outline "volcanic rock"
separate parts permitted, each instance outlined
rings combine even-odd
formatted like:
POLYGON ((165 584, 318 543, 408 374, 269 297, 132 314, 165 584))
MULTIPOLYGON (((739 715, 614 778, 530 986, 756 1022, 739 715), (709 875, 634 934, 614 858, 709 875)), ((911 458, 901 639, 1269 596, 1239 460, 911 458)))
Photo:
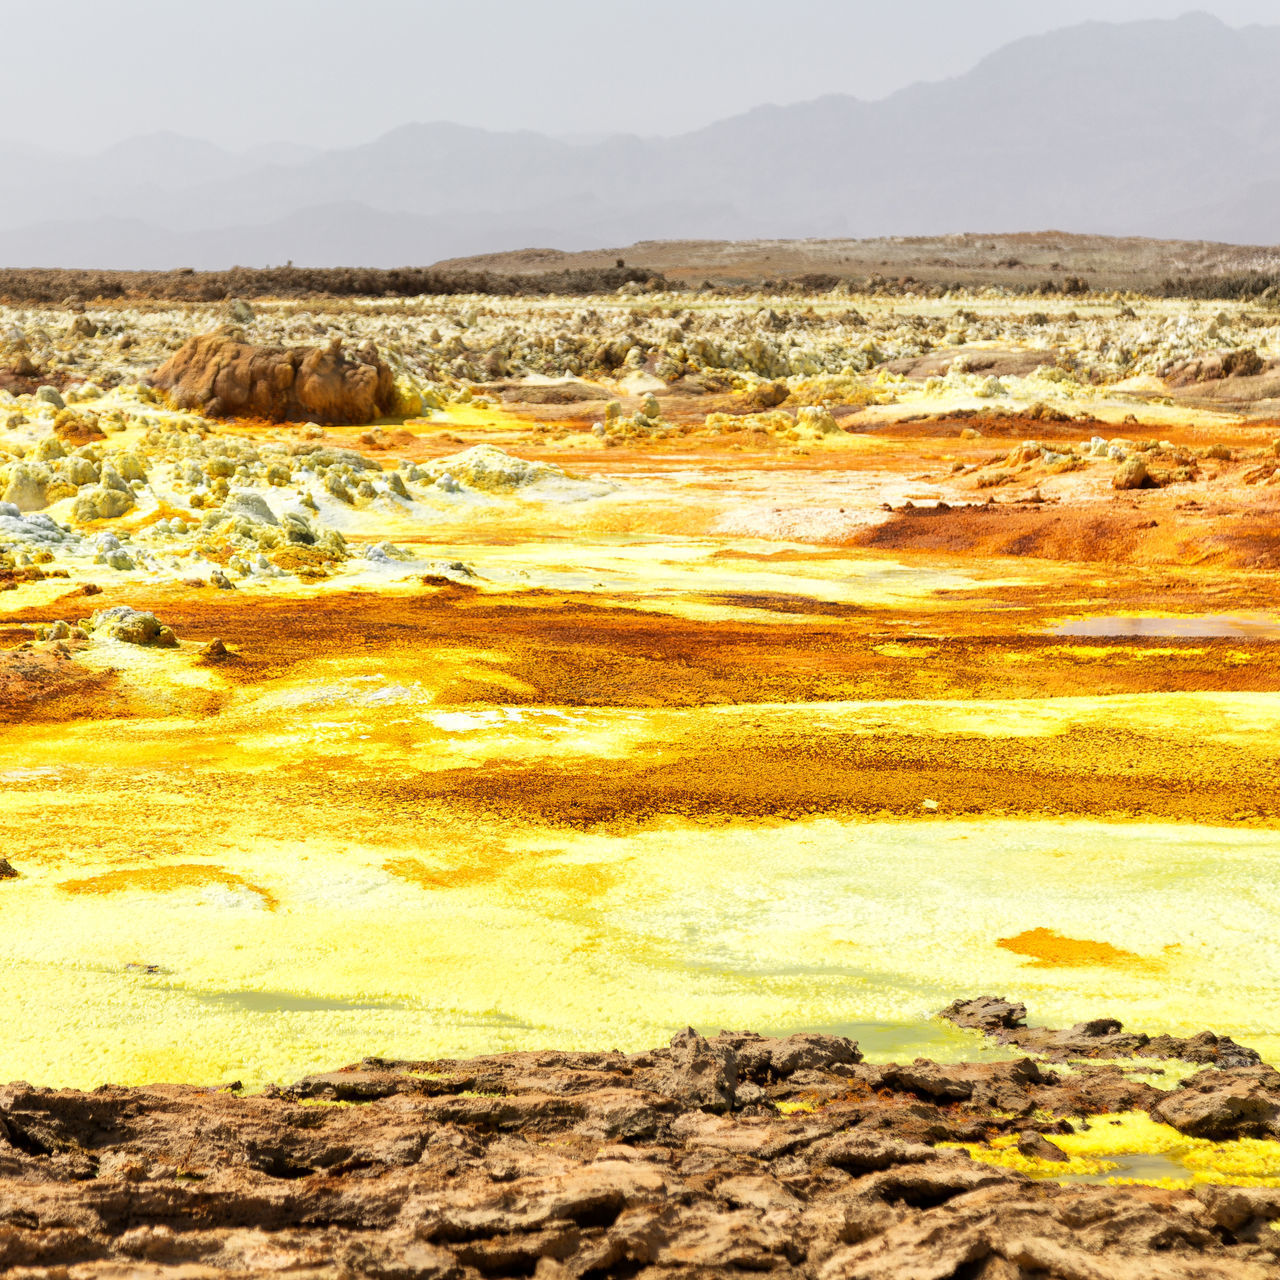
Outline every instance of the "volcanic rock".
POLYGON ((706 1038, 689 1028, 650 1053, 512 1053, 466 1060, 395 1062, 374 1059, 258 1095, 182 1086, 51 1091, 19 1083, 0 1088, 0 1268, 22 1275, 248 1277, 265 1273, 479 1280, 487 1276, 705 1278, 751 1271, 804 1280, 972 1279, 977 1280, 1260 1280, 1276 1276, 1280 1240, 1266 1225, 1280 1215, 1280 1196, 1267 1190, 1209 1186, 1193 1193, 1134 1186, 1065 1186, 979 1162, 933 1144, 1010 1133, 1041 1159, 1057 1151, 1030 1112, 1062 1109, 1075 1086, 1026 1062, 867 1068, 852 1041, 817 1035, 772 1040, 744 1032, 706 1038), (968 1081, 969 1100, 936 1106, 904 1086, 907 1079, 968 1081), (1024 1119, 1011 1119, 998 1102, 974 1101, 1016 1086, 1024 1092, 1024 1119), (810 1108, 782 1115, 774 1102, 793 1095, 799 1081, 810 1108), (743 1063, 756 1077, 785 1076, 764 1086, 742 1082, 743 1063))
POLYGON ((338 338, 325 347, 274 348, 248 344, 239 329, 226 328, 192 338, 149 377, 152 385, 165 392, 173 406, 212 417, 252 417, 270 420, 352 424, 369 422, 391 413, 397 401, 391 369, 368 344, 352 357, 345 354, 338 338))
POLYGON ((201 648, 198 661, 202 664, 211 665, 232 660, 234 656, 227 648, 221 638, 216 638, 201 648))
POLYGON ((18 462, 9 467, 7 486, 2 495, 4 502, 16 507, 23 512, 37 511, 48 505, 47 489, 53 479, 47 467, 39 463, 18 462))
POLYGON ((687 1106, 691 1105, 711 1111, 727 1111, 733 1106, 737 1077, 737 1054, 731 1045, 722 1043, 713 1045, 691 1028, 687 1028, 672 1039, 669 1049, 669 1067, 655 1082, 659 1091, 687 1106))
POLYGON ((1017 1145, 1018 1152, 1025 1156, 1057 1163, 1067 1163, 1070 1158, 1062 1149, 1034 1130, 1028 1130, 1020 1135, 1017 1145))
POLYGON ((133 494, 127 489, 120 489, 104 484, 96 488, 87 490, 78 495, 72 507, 72 517, 78 521, 87 521, 116 518, 131 510, 136 504, 133 494))
POLYGON ((1280 1138, 1280 1072, 1269 1066, 1259 1065, 1229 1070, 1203 1070, 1182 1083, 1179 1088, 1166 1095, 1150 1112, 1153 1117, 1193 1137, 1217 1140, 1245 1137, 1280 1138))
POLYGON ((1226 1068, 1254 1066, 1262 1061, 1257 1051, 1208 1031, 1185 1038, 1163 1035, 1154 1038, 1142 1033, 1126 1033, 1118 1020, 1111 1018, 1092 1019, 1064 1030, 1025 1026, 1026 1006, 989 995, 977 998, 957 1000, 937 1015, 964 1028, 978 1030, 1001 1042, 1044 1055, 1052 1061, 1080 1058, 1102 1059, 1136 1057, 1180 1060, 1226 1068))
POLYGON ((45 547, 74 542, 75 538, 61 527, 46 513, 35 513, 24 516, 17 505, 0 501, 0 536, 6 542, 21 545, 45 547))
POLYGON ((1026 1004, 1012 1002, 1000 997, 984 996, 970 999, 959 999, 940 1012, 939 1016, 963 1028, 979 1030, 991 1036, 1005 1030, 1023 1029, 1027 1013, 1026 1004))
POLYGON ((108 683, 111 677, 87 669, 72 659, 64 642, 55 641, 46 644, 24 645, 15 650, 0 651, 0 721, 20 720, 30 722, 38 718, 43 704, 55 702, 64 695, 83 695, 108 683))
POLYGON ((444 472, 473 488, 488 491, 508 491, 521 488, 549 478, 563 478, 564 472, 559 468, 545 463, 526 461, 492 445, 476 445, 456 454, 434 461, 431 465, 433 470, 444 472))
POLYGON ((1191 384, 1229 378, 1254 377, 1266 369, 1266 363, 1253 347, 1224 351, 1170 364, 1160 372, 1171 387, 1179 387, 1191 384))
POLYGON ((263 497, 251 491, 242 491, 230 496, 223 505, 224 511, 233 516, 240 516, 255 522, 278 527, 278 520, 263 497))
POLYGON ((599 388, 574 380, 569 380, 548 384, 503 383, 494 388, 505 402, 544 405, 561 405, 602 400, 606 394, 599 388))

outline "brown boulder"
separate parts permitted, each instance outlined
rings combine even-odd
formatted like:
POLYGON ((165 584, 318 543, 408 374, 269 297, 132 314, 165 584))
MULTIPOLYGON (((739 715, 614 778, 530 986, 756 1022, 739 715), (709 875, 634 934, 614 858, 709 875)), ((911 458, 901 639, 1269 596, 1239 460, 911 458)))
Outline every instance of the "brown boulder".
POLYGON ((1195 1138, 1226 1140, 1242 1137, 1274 1138, 1280 1136, 1280 1074, 1269 1065, 1229 1069, 1207 1068, 1181 1083, 1178 1088, 1166 1094, 1150 1111, 1151 1117, 1195 1138))
POLYGON ((271 348, 246 343, 240 330, 228 327, 190 339, 149 377, 152 385, 165 392, 174 407, 213 417, 252 417, 276 421, 310 421, 333 424, 365 424, 390 413, 397 404, 392 372, 370 344, 349 357, 336 338, 326 347, 271 348))
POLYGON ((1170 386, 1178 387, 1230 378, 1253 377, 1262 373, 1268 365, 1254 348, 1241 348, 1209 354, 1196 358, 1170 364, 1161 372, 1170 386))

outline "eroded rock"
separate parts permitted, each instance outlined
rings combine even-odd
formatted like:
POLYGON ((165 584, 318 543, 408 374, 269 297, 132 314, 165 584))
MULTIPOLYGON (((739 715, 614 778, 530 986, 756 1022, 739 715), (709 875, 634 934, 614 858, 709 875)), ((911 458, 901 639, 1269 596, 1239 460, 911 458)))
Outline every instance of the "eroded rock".
POLYGON ((1134 490, 1157 486, 1152 478, 1144 460, 1137 457, 1126 459, 1117 469, 1112 480, 1112 487, 1118 490, 1134 490))
POLYGON ((937 1015, 961 1027, 977 1030, 1003 1043, 1044 1055, 1053 1062, 1077 1058, 1110 1059, 1136 1057, 1180 1060, 1224 1067, 1250 1067, 1262 1062, 1257 1050, 1240 1045, 1231 1038, 1206 1031, 1184 1038, 1125 1032, 1121 1023, 1113 1018, 1096 1018, 1063 1030, 1025 1026, 1026 1006, 997 997, 986 996, 957 1000, 937 1015))
POLYGON ((936 1145, 1000 1131, 1018 1135, 1019 1149, 1051 1163, 1061 1158, 1042 1121, 1010 1118, 1001 1091, 1020 1089, 1029 1109, 1059 1108, 1075 1085, 1028 1062, 867 1066, 850 1040, 817 1034, 771 1039, 744 1032, 705 1037, 688 1028, 661 1048, 642 1054, 543 1052, 428 1062, 367 1061, 255 1096, 183 1086, 52 1091, 19 1083, 0 1088, 0 1267, 94 1279, 120 1275, 250 1276, 270 1270, 310 1275, 424 1277, 709 1277, 754 1272, 814 1280, 956 1280, 1261 1280, 1277 1275, 1279 1197, 1265 1188, 1206 1187, 1192 1193, 1131 1186, 1070 1186, 1032 1179, 936 1145), (787 1115, 772 1105, 799 1090, 822 1104, 787 1115))
POLYGON ((136 501, 132 492, 126 488, 117 487, 104 483, 98 487, 81 492, 77 497, 72 507, 72 518, 78 521, 85 522, 103 519, 112 519, 123 515, 134 508, 136 501))
POLYGON ((337 338, 325 347, 264 347, 246 343, 240 330, 229 327, 191 339, 150 375, 152 385, 166 393, 176 408, 197 411, 208 417, 255 417, 269 420, 359 424, 383 417, 395 408, 396 396, 392 371, 371 346, 362 347, 353 357, 346 354, 337 338))
POLYGON ((1259 1065, 1227 1070, 1208 1069, 1197 1073, 1161 1099, 1151 1112, 1151 1116, 1193 1137, 1217 1140, 1245 1137, 1280 1138, 1280 1073, 1270 1066, 1259 1065))

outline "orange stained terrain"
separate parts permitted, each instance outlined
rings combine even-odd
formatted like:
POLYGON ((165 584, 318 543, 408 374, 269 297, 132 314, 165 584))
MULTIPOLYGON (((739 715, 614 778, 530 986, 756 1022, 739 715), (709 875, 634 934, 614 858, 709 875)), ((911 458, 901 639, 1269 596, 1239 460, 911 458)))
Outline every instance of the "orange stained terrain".
POLYGON ((1065 937, 1047 928, 1037 928, 1013 937, 998 939, 998 945, 1016 954, 1031 957, 1035 968, 1090 968, 1095 967, 1126 968, 1159 972, 1165 968, 1159 959, 1141 956, 1115 947, 1108 943, 1065 937))
POLYGON ((235 874, 216 867, 197 864, 178 864, 149 869, 145 868, 114 871, 88 877, 62 881, 57 887, 66 893, 103 895, 134 890, 152 893, 162 893, 185 889, 200 889, 216 887, 232 891, 246 891, 257 895, 268 910, 275 910, 278 904, 272 895, 235 874))
MULTIPOLYGON (((1141 1029, 1226 1031, 1273 1054, 1280 1045, 1280 981, 1265 959, 1280 916, 1272 891, 1280 842, 1280 582, 1275 575, 1277 488, 1247 481, 1271 438, 1270 425, 1167 418, 1122 429, 1170 454, 1230 439, 1230 454, 1163 488, 1114 491, 1111 466, 1007 461, 1019 441, 1119 432, 1093 416, 1066 426, 1014 415, 842 416, 840 436, 799 450, 747 430, 588 449, 591 420, 525 409, 459 412, 441 440, 414 424, 396 453, 422 464, 482 442, 612 487, 584 500, 536 501, 514 494, 413 518, 374 504, 318 508, 344 532, 348 556, 288 545, 267 558, 290 576, 245 578, 220 591, 203 575, 239 554, 218 528, 200 536, 200 557, 169 573, 71 561, 68 579, 28 574, 0 597, 0 808, 18 876, 0 884, 7 928, 0 953, 32 1035, 0 1049, 0 1073, 66 1084, 163 1078, 268 1080, 372 1053, 413 1055, 611 1041, 635 1048, 683 1024, 889 1028, 885 1043, 975 1053, 965 1033, 932 1029, 930 1014, 956 997, 992 990, 1028 1000, 1059 1026, 1105 1007, 1141 1029), (152 650, 98 638, 40 639, 38 629, 120 605, 154 612, 182 643, 152 650), (383 569, 359 556, 390 540, 404 556, 383 569)), ((98 528, 145 530, 183 510, 170 502, 98 528)), ((383 456, 358 430, 330 429, 319 443, 383 456)), ((234 425, 228 435, 264 440, 271 428, 234 425)))

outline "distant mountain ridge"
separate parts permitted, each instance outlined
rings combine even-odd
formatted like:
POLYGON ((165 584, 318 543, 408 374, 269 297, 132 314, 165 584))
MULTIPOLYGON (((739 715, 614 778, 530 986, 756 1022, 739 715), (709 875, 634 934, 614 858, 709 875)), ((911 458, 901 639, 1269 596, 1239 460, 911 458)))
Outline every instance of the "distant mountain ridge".
POLYGON ((1073 232, 1280 243, 1280 26, 1234 29, 1203 13, 1177 19, 1116 24, 1093 22, 1009 43, 955 79, 911 86, 877 102, 837 94, 790 106, 766 106, 677 137, 568 141, 526 131, 493 132, 452 123, 408 124, 363 145, 325 151, 279 144, 237 153, 167 132, 129 140, 88 158, 55 157, 27 146, 0 147, 0 266, 213 267, 292 261, 307 265, 403 266, 539 243, 570 250, 644 239, 925 235, 968 230, 999 232, 1058 226, 1073 232))

